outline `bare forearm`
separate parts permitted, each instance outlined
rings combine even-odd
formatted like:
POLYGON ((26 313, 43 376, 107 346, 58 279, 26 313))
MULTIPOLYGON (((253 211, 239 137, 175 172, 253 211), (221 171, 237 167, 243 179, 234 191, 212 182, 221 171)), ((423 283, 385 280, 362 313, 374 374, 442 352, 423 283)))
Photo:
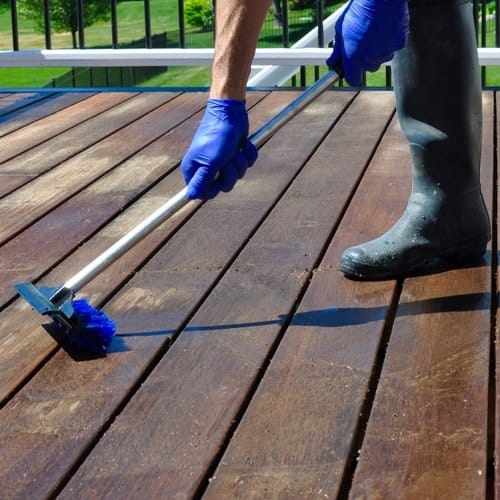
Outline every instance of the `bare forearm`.
POLYGON ((246 86, 257 43, 258 35, 269 8, 271 0, 217 0, 216 5, 216 33, 215 54, 212 72, 212 81, 210 97, 217 98, 244 99, 246 86))

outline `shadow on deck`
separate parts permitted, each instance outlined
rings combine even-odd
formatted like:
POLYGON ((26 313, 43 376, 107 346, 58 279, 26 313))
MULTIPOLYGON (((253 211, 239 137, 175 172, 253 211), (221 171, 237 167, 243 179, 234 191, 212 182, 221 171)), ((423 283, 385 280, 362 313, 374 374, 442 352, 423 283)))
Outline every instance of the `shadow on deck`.
MULTIPOLYGON (((395 281, 368 283, 349 281, 337 270, 340 256, 345 247, 378 235, 401 215, 410 189, 408 151, 395 116, 392 92, 335 90, 324 94, 262 146, 258 162, 234 190, 207 203, 191 203, 86 286, 81 293, 117 321, 118 333, 107 356, 89 359, 59 340, 61 336, 15 294, 12 285, 22 280, 58 286, 184 186, 177 167, 200 119, 207 95, 200 93, 152 92, 45 92, 0 94, 0 364, 1 368, 0 457, 1 498, 277 498, 406 498, 467 499, 492 497, 496 489, 494 459, 498 438, 496 380, 496 240, 485 258, 472 266, 395 281)), ((485 92, 482 182, 491 214, 496 206, 496 92, 485 92)), ((255 92, 247 96, 254 130, 298 95, 296 91, 255 92)))

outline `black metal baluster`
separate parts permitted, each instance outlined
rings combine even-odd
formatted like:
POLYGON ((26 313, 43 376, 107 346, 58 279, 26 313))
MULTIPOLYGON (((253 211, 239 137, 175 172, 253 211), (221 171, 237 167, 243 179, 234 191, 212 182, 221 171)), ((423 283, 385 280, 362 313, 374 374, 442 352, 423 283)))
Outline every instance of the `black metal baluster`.
POLYGON ((11 0, 11 20, 12 34, 12 38, 13 50, 18 51, 19 49, 19 35, 18 22, 17 7, 16 0, 11 0))

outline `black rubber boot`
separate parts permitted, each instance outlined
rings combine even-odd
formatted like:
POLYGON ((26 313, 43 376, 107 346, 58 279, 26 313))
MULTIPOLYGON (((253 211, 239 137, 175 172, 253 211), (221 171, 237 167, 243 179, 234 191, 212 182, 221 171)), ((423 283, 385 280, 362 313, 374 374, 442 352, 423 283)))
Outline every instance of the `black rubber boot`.
POLYGON ((403 131, 409 143, 412 162, 412 190, 406 210, 398 222, 387 232, 375 240, 349 248, 343 253, 340 269, 349 277, 368 280, 385 279, 407 276, 438 258, 459 261, 478 258, 483 255, 490 237, 490 222, 481 192, 479 174, 482 127, 481 89, 476 44, 471 5, 467 2, 439 3, 410 1, 410 34, 406 47, 397 53, 393 61, 393 73, 398 117, 403 131))

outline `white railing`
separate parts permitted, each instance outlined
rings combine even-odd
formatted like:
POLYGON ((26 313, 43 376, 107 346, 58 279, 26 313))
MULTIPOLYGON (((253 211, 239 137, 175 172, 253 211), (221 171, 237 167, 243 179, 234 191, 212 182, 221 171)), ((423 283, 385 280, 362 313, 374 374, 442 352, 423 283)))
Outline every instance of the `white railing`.
MULTIPOLYGON (((81 67, 90 68, 97 67, 206 66, 212 65, 215 49, 160 49, 51 49, 29 50, 0 50, 0 68, 27 67, 81 67)), ((302 66, 323 66, 331 53, 332 48, 318 47, 318 28, 316 27, 290 48, 257 49, 252 66, 252 72, 248 82, 248 87, 269 87, 282 85, 298 72, 302 66)), ((478 48, 480 66, 500 66, 500 48, 482 48, 478 48)), ((327 42, 334 37, 334 27, 337 20, 347 5, 347 2, 323 21, 322 31, 328 34, 327 42)))
MULTIPOLYGON (((36 67, 61 66, 84 67, 153 66, 203 66, 212 64, 214 53, 214 49, 59 49, 43 49, 39 50, 0 51, 0 67, 36 67)), ((296 66, 305 65, 323 65, 332 50, 327 48, 307 48, 301 49, 271 48, 269 49, 257 49, 253 63, 260 65, 296 66)))
MULTIPOLYGON (((97 67, 172 66, 196 66, 211 65, 214 55, 214 49, 97 49, 41 50, 0 51, 0 67, 30 67, 53 66, 84 67, 97 67)), ((248 83, 249 87, 262 86, 278 86, 282 84, 298 72, 301 66, 324 66, 326 60, 331 53, 331 49, 318 47, 318 27, 308 33, 290 48, 262 49, 257 49, 252 66, 252 72, 248 83)), ((334 34, 334 25, 347 5, 347 2, 322 22, 323 31, 331 35, 330 40, 334 34)))
MULTIPOLYGON (((210 49, 59 49, 42 49, 40 50, 0 50, 0 67, 36 67, 55 66, 94 67, 133 66, 195 66, 212 65, 214 50, 210 49)), ((305 65, 323 65, 333 49, 327 48, 269 48, 267 49, 257 49, 253 64, 297 67, 305 65)), ((477 48, 481 66, 500 66, 500 48, 477 48)))

